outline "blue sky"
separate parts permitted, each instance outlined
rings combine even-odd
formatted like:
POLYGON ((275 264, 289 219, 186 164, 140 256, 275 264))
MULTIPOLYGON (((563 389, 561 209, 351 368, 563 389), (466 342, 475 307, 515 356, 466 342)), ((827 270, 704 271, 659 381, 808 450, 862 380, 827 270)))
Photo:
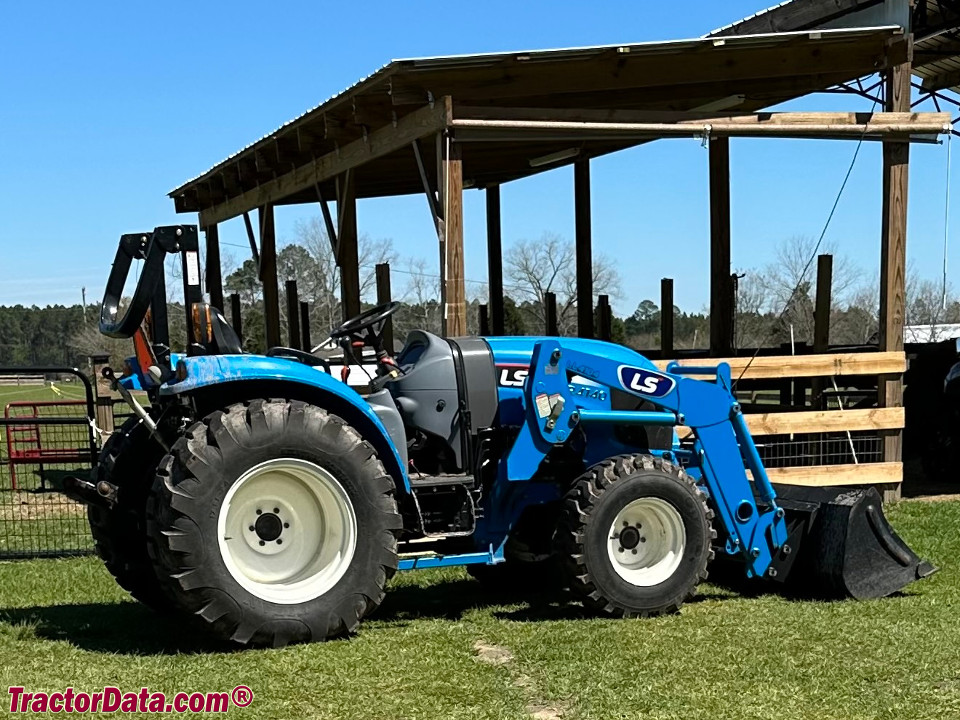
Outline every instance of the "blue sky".
MULTIPOLYGON (((0 18, 0 250, 0 304, 74 303, 85 284, 89 299, 99 298, 120 233, 196 219, 175 214, 166 192, 396 57, 635 42, 696 36, 761 9, 765 0, 675 0, 671 2, 502 2, 464 3, 371 1, 364 4, 309 2, 257 3, 249 2, 86 3, 37 1, 5 4, 0 18)), ((706 151, 695 140, 668 140, 596 160, 593 165, 594 250, 615 258, 622 272, 624 296, 614 310, 629 314, 642 298, 658 298, 660 277, 675 277, 677 304, 695 310, 707 303, 708 208, 706 151)), ((818 236, 854 151, 853 142, 734 140, 732 148, 733 262, 740 269, 771 261, 776 241, 795 235, 818 236)), ((946 146, 914 146, 911 171, 908 262, 922 277, 939 278, 941 272, 946 168, 946 146)), ((828 236, 862 267, 865 282, 877 276, 879 261, 880 147, 865 144, 828 236)), ((551 232, 573 238, 572 170, 559 169, 503 187, 504 242, 551 232)), ((437 267, 436 239, 422 196, 360 201, 357 215, 362 233, 391 239, 401 255, 422 257, 437 267)), ((465 195, 467 278, 485 279, 483 193, 469 190, 465 195)), ((826 94, 797 101, 789 109, 867 110, 870 102, 826 94)), ((291 238, 295 220, 317 212, 314 207, 277 209, 279 239, 291 238)), ((222 225, 222 242, 245 244, 242 221, 222 225)), ((955 285, 960 263, 949 273, 955 285)))

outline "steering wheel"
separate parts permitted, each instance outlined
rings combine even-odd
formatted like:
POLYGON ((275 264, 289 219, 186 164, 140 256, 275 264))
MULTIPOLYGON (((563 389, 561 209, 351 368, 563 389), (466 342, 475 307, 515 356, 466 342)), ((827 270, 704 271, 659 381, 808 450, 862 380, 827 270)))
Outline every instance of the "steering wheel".
POLYGON ((348 320, 330 333, 330 337, 335 340, 354 339, 369 344, 376 350, 381 350, 382 328, 383 322, 397 311, 401 304, 398 300, 373 307, 348 320))

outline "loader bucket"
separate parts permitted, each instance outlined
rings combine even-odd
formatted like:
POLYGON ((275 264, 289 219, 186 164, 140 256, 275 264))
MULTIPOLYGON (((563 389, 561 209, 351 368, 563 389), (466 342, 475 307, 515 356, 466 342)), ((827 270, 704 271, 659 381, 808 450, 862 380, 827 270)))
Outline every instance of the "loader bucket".
POLYGON ((790 536, 788 543, 790 551, 778 555, 774 565, 777 569, 777 581, 783 582, 786 588, 801 595, 828 598, 852 597, 858 599, 880 598, 895 593, 914 581, 932 574, 937 569, 919 558, 894 531, 884 516, 879 493, 874 488, 858 489, 834 487, 816 488, 776 485, 777 502, 785 509, 790 536))

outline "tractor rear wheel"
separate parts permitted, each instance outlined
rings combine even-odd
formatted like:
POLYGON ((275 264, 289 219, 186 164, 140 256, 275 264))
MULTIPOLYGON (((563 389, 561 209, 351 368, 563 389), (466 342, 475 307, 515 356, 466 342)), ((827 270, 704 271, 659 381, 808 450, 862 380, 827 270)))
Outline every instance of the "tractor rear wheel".
POLYGON ((97 468, 97 480, 112 483, 118 487, 117 504, 111 509, 91 505, 87 506, 88 520, 96 551, 118 583, 136 599, 158 610, 166 609, 167 604, 148 555, 145 525, 145 509, 147 495, 153 482, 158 464, 164 453, 163 448, 151 438, 147 429, 138 418, 130 418, 106 440, 99 456, 97 468))
POLYGON ((388 572, 397 568, 397 535, 403 526, 394 496, 394 481, 385 470, 373 447, 343 420, 318 407, 296 401, 256 400, 212 413, 190 428, 161 462, 147 508, 151 555, 156 573, 181 609, 197 615, 214 635, 243 645, 274 646, 321 640, 351 632, 382 602, 388 572))
POLYGON ((711 541, 715 536, 711 524, 713 514, 695 483, 680 467, 650 455, 628 455, 609 459, 594 466, 578 479, 566 498, 558 538, 571 590, 591 610, 617 617, 648 617, 676 611, 695 591, 698 584, 707 577, 707 564, 712 558, 711 541))

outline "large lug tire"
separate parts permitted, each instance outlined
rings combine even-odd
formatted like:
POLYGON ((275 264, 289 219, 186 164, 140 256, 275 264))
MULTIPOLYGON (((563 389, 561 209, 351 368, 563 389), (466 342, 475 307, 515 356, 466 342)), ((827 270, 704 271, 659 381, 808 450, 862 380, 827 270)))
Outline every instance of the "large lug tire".
POLYGON ((136 418, 131 418, 105 441, 98 460, 96 480, 110 482, 118 487, 117 504, 110 509, 92 505, 87 506, 88 520, 96 551, 118 583, 136 599, 158 610, 168 609, 164 594, 156 577, 148 554, 145 524, 145 505, 160 461, 164 454, 162 446, 150 437, 148 429, 136 418))
POLYGON ((698 584, 707 577, 707 566, 712 557, 711 542, 715 535, 711 525, 713 514, 695 483, 677 466, 650 455, 633 455, 608 459, 591 468, 577 480, 567 496, 558 534, 558 538, 571 591, 591 610, 616 617, 648 617, 676 611, 694 594, 698 584))
POLYGON ((274 646, 322 640, 354 631, 361 620, 381 604, 388 574, 398 567, 397 536, 402 528, 393 479, 387 474, 373 447, 343 420, 318 407, 296 401, 256 400, 212 413, 188 429, 160 464, 147 509, 150 549, 155 569, 171 598, 183 610, 196 614, 215 636, 243 645, 274 646))

